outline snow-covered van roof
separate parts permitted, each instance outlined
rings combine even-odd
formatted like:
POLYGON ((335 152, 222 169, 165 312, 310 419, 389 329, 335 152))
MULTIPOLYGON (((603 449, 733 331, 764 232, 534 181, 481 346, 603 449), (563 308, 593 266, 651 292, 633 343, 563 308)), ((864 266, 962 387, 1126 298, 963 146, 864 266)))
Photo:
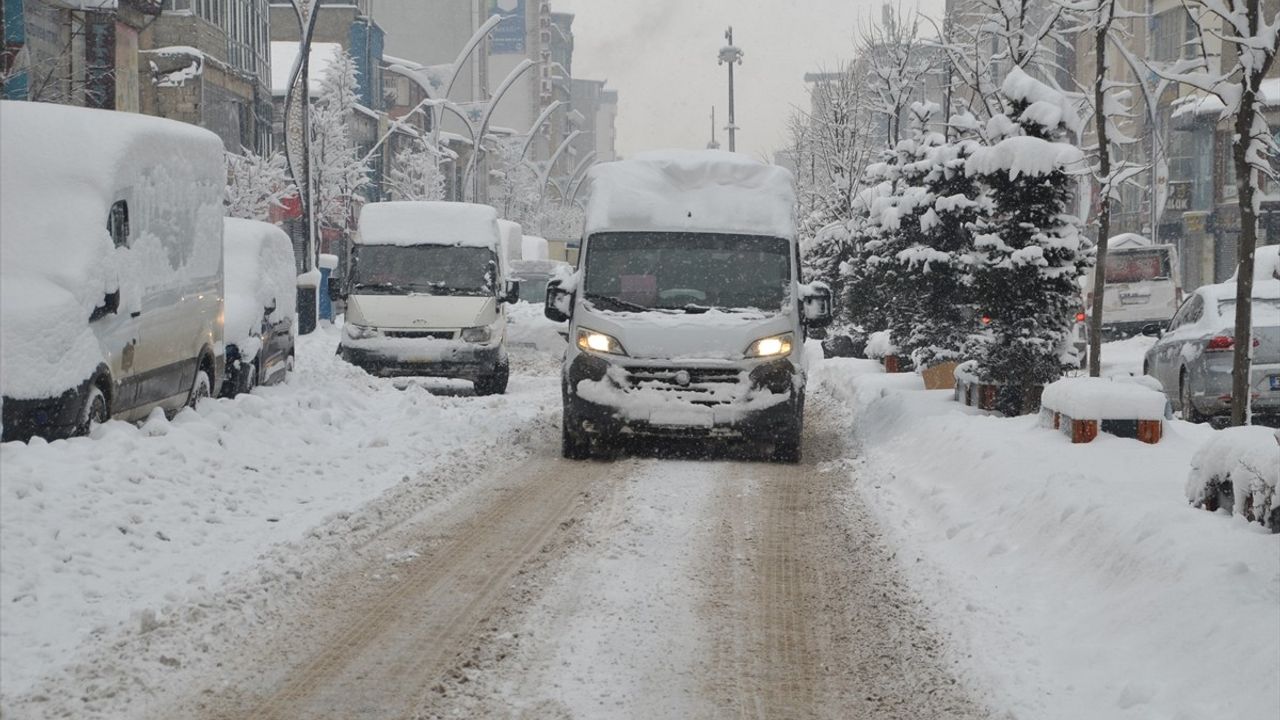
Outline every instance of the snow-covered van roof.
POLYGON ((361 211, 355 243, 365 245, 394 245, 398 246, 431 245, 486 247, 497 251, 501 242, 496 210, 490 206, 469 203, 408 201, 404 202, 385 202, 366 204, 361 211))
POLYGON ((795 197, 792 176, 786 169, 763 163, 743 155, 721 151, 672 151, 643 153, 631 159, 597 165, 589 171, 585 227, 586 235, 612 231, 704 232, 751 234, 791 239, 797 236, 794 214, 795 197))

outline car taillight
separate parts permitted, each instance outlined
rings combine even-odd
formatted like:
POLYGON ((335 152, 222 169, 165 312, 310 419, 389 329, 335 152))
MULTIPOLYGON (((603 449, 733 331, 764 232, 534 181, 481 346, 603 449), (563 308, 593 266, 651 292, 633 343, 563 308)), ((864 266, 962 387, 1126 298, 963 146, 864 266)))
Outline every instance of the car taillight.
POLYGON ((1206 352, 1220 352, 1232 350, 1235 343, 1234 338, 1229 336, 1215 336, 1209 340, 1206 348, 1206 352))
POLYGON ((988 316, 982 316, 981 321, 981 322, 985 327, 985 325, 989 325, 991 322, 991 318, 988 316))
POLYGON ((1075 317, 1076 322, 1085 322, 1087 316, 1085 312, 1078 312, 1075 317))

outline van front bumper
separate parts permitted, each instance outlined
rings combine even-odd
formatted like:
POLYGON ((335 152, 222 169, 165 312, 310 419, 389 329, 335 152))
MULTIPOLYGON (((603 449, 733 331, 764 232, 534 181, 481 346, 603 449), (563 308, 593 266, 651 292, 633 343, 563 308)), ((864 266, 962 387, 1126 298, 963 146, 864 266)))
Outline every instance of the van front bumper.
POLYGON ((3 426, 0 441, 28 441, 35 437, 41 437, 47 440, 68 438, 76 435, 80 429, 80 420, 91 381, 87 380, 79 386, 65 391, 56 397, 32 399, 3 398, 2 418, 3 426))
POLYGON ((411 376, 452 378, 474 381, 481 377, 493 373, 501 358, 501 346, 497 344, 489 345, 470 344, 460 341, 430 341, 417 346, 400 346, 392 348, 368 348, 354 347, 344 343, 339 346, 339 355, 346 361, 374 375, 385 377, 400 377, 411 376))
POLYGON ((616 364, 582 352, 567 366, 562 391, 567 414, 588 434, 608 436, 743 438, 772 437, 787 430, 798 429, 804 401, 799 369, 788 359, 741 365, 689 365, 641 363, 616 364))

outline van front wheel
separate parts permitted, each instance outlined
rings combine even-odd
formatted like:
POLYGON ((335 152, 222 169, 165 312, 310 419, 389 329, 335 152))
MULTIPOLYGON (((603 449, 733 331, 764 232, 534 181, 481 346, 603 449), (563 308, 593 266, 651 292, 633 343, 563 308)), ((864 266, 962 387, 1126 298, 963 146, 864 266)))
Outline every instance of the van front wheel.
POLYGON ((199 369, 196 374, 186 407, 196 408, 199 402, 211 396, 211 383, 209 374, 203 369, 199 369))
POLYGON ((509 361, 501 360, 495 366, 491 374, 480 376, 474 383, 475 393, 480 396, 505 394, 509 381, 509 361))
POLYGON ((87 435, 93 426, 106 423, 110 416, 106 395, 95 383, 94 385, 90 385, 84 408, 81 414, 80 423, 76 430, 76 435, 87 435))

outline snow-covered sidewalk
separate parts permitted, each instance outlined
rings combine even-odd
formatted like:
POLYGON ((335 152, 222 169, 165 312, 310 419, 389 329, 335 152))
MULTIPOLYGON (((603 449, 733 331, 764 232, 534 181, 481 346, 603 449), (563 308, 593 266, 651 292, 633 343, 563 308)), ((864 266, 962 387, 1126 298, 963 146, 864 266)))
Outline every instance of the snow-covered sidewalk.
POLYGON ((352 512, 410 477, 457 463, 456 474, 465 479, 470 471, 464 460, 478 452, 498 455, 517 429, 560 409, 555 375, 514 375, 507 396, 473 397, 468 384, 377 379, 339 360, 334 354, 339 332, 330 326, 299 341, 298 370, 285 386, 262 388, 233 400, 211 400, 168 421, 159 414, 140 427, 114 421, 96 429, 91 437, 54 442, 8 443, 0 448, 0 698, 20 695, 41 677, 75 661, 82 642, 127 628, 144 627, 217 592, 223 580, 251 568, 270 547, 299 540, 329 517, 352 512))
POLYGON ((975 684, 989 689, 995 707, 1009 708, 1009 717, 1042 720, 1090 718, 1178 719, 1275 716, 1280 699, 1280 537, 1242 519, 1190 508, 1183 490, 1194 452, 1214 432, 1208 427, 1170 421, 1163 442, 1154 446, 1103 435, 1088 445, 1074 445, 1061 433, 1039 427, 1036 418, 996 418, 957 405, 947 391, 924 391, 915 375, 886 375, 871 361, 831 360, 817 367, 817 391, 842 396, 863 454, 852 477, 890 535, 902 548, 898 558, 940 622, 953 630, 958 652, 968 657, 975 684))

